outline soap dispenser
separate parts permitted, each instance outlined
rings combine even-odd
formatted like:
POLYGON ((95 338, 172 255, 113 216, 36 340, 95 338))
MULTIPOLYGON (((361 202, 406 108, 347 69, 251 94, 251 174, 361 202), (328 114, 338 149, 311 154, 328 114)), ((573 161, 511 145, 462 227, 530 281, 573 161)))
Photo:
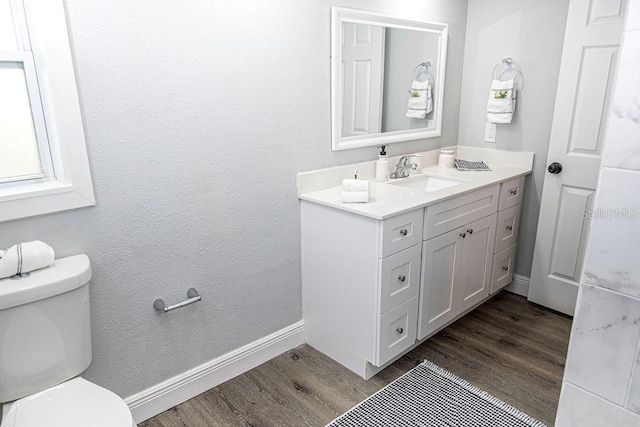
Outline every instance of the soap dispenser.
POLYGON ((386 145, 382 145, 378 147, 381 149, 379 155, 378 154, 379 159, 376 163, 376 181, 386 182, 389 176, 389 162, 386 151, 385 152, 386 145))

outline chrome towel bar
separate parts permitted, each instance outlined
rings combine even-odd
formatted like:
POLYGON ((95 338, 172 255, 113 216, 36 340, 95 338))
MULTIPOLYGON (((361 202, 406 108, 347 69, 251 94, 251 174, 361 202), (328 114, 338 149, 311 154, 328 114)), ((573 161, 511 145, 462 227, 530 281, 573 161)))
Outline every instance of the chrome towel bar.
POLYGON ((153 306, 156 310, 161 311, 168 312, 173 310, 179 308, 189 305, 196 302, 201 301, 201 297, 195 288, 189 288, 187 291, 187 297, 190 299, 175 304, 170 306, 166 306, 165 302, 161 299, 156 299, 153 304, 153 306))

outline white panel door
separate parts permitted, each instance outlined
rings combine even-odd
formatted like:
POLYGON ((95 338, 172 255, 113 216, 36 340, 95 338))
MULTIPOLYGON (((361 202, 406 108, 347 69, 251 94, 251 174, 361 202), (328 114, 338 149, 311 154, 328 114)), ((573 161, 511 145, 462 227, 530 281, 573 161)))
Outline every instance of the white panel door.
POLYGON ((343 23, 342 58, 342 76, 343 86, 342 101, 343 119, 341 133, 343 137, 381 133, 383 80, 384 68, 384 27, 380 26, 351 23, 343 23))
POLYGON ((459 228, 423 242, 421 279, 422 283, 419 305, 418 332, 418 339, 422 339, 454 318, 458 314, 456 290, 460 288, 461 274, 460 266, 462 262, 464 235, 463 229, 459 228))
POLYGON ((463 272, 460 284, 458 310, 459 313, 473 306, 478 303, 489 295, 491 280, 491 273, 493 257, 493 249, 495 237, 496 218, 497 214, 475 221, 464 228, 464 246, 462 258, 464 263, 461 265, 463 272))
POLYGON ((564 43, 548 156, 548 164, 556 163, 561 165, 561 171, 550 167, 545 177, 528 298, 532 301, 573 316, 581 274, 585 247, 589 224, 587 211, 592 205, 600 167, 604 132, 609 101, 616 72, 617 59, 627 5, 627 0, 571 0, 564 43))

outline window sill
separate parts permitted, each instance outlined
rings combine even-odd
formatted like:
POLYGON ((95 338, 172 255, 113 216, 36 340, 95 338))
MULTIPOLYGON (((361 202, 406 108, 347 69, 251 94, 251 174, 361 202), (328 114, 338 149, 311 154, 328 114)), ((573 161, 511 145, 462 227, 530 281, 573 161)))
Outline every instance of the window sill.
POLYGON ((95 205, 95 201, 90 182, 88 186, 75 186, 73 184, 57 181, 30 184, 0 188, 0 204, 2 208, 0 212, 0 222, 15 219, 95 205))

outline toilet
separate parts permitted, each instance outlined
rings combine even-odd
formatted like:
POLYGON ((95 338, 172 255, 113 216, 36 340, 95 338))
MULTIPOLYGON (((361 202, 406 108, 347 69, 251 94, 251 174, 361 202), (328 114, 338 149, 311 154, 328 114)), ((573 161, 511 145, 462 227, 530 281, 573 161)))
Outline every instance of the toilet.
POLYGON ((89 293, 89 281, 92 274, 89 258, 85 255, 78 255, 56 260, 52 266, 34 272, 18 280, 0 279, 0 403, 2 407, 0 414, 0 427, 136 427, 135 423, 127 405, 118 395, 79 376, 90 364, 92 356, 89 293))

